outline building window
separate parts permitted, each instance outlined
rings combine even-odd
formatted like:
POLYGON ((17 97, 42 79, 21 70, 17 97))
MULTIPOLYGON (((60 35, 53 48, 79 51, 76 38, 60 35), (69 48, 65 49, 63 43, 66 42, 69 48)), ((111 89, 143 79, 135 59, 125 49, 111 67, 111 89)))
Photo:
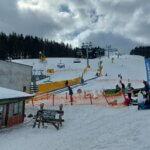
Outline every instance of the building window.
POLYGON ((23 109, 23 101, 20 101, 19 104, 19 113, 21 113, 22 115, 23 109))
POLYGON ((0 126, 2 122, 3 111, 3 107, 4 106, 0 105, 0 126))
POLYGON ((13 115, 15 115, 22 114, 23 108, 23 101, 19 101, 21 102, 13 103, 13 115))
POLYGON ((13 115, 15 115, 19 114, 19 103, 13 103, 13 115))
POLYGON ((13 115, 13 104, 9 104, 9 117, 12 117, 13 115))

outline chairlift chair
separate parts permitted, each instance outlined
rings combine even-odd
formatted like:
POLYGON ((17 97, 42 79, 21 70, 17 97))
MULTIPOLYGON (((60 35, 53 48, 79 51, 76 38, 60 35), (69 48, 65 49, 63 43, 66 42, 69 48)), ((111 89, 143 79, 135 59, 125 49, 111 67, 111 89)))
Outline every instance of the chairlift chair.
POLYGON ((78 58, 77 58, 72 62, 77 63, 81 63, 81 60, 78 58))

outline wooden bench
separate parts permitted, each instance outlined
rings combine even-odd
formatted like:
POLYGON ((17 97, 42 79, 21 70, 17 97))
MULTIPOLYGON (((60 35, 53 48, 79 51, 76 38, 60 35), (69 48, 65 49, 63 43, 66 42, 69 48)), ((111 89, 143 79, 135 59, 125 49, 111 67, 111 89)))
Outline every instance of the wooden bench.
POLYGON ((44 123, 49 123, 53 125, 58 131, 60 126, 61 127, 62 126, 62 122, 64 122, 64 119, 62 119, 63 114, 64 116, 63 105, 60 105, 59 108, 59 110, 50 110, 44 109, 38 110, 36 116, 35 115, 35 120, 33 126, 33 128, 36 127, 36 126, 38 122, 38 128, 40 128, 40 127, 41 122, 43 127, 44 127, 44 123))

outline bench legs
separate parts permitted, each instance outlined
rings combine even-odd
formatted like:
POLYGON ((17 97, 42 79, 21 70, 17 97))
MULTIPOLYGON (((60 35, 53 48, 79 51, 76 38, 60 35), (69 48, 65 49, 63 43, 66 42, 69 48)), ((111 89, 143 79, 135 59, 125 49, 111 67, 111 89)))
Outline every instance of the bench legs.
POLYGON ((56 125, 56 123, 52 123, 53 126, 58 130, 59 130, 59 124, 56 125))

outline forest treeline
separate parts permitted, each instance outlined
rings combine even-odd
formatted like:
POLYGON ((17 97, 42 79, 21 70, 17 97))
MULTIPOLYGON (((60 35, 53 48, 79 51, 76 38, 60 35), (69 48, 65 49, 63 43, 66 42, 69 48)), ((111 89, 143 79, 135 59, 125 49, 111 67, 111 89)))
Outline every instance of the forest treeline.
POLYGON ((135 48, 131 50, 130 54, 133 55, 140 55, 145 57, 148 58, 150 57, 150 46, 141 46, 139 47, 135 47, 135 48))
MULTIPOLYGON (((11 58, 11 59, 28 58, 39 58, 39 53, 41 52, 47 57, 86 57, 86 53, 85 49, 81 48, 72 48, 72 46, 68 44, 60 43, 54 41, 50 41, 47 39, 40 38, 36 36, 34 37, 30 35, 23 36, 25 35, 22 34, 10 33, 12 34, 6 35, 5 33, 1 32, 0 35, 0 59, 5 60, 11 58)), ((89 57, 93 58, 98 56, 99 55, 104 55, 104 49, 103 49, 99 47, 95 47, 91 49, 89 53, 89 57)))

